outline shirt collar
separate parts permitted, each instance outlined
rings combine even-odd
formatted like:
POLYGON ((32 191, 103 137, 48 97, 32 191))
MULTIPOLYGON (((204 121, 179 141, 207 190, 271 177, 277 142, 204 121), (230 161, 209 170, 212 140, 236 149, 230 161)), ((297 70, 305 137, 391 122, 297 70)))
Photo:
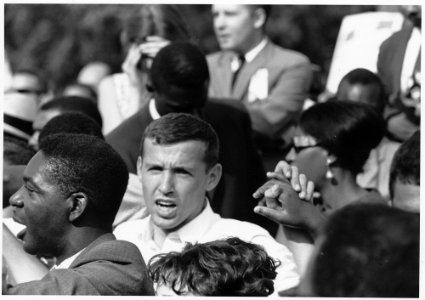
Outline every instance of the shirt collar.
POLYGON ((68 269, 73 262, 85 249, 84 247, 83 249, 78 252, 72 256, 67 258, 68 259, 63 260, 59 265, 54 265, 51 269, 51 270, 56 269, 68 269))
POLYGON ((156 120, 160 118, 161 117, 159 113, 156 108, 155 101, 154 97, 153 99, 152 97, 151 100, 149 102, 149 112, 153 120, 156 120))
MULTIPOLYGON (((252 49, 245 54, 244 57, 246 63, 248 63, 252 62, 259 53, 263 50, 267 43, 267 38, 264 38, 261 42, 252 49)), ((234 55, 230 63, 231 69, 234 72, 240 68, 241 64, 239 59, 237 55, 234 55)))
POLYGON ((249 63, 254 60, 254 59, 264 48, 266 46, 267 40, 266 38, 262 38, 264 39, 256 46, 245 54, 245 60, 248 64, 249 63))

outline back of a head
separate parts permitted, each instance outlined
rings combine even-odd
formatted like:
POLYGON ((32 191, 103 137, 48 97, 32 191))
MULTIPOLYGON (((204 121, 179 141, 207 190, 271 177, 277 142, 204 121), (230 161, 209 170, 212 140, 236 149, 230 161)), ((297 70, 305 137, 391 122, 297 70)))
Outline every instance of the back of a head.
POLYGON ((111 228, 117 212, 119 208, 128 183, 128 171, 123 160, 113 148, 100 138, 93 136, 81 134, 54 134, 45 138, 40 145, 40 150, 48 161, 50 180, 58 186, 65 196, 73 192, 84 192, 88 197, 89 203, 85 212, 86 221, 91 223, 94 226, 100 226, 104 228, 111 228))
POLYGON ((339 100, 346 100, 367 103, 371 105, 381 114, 383 113, 386 102, 386 96, 383 83, 382 82, 378 75, 366 69, 358 68, 347 73, 341 80, 337 90, 336 99, 339 100))
POLYGON ((204 159, 208 168, 212 167, 218 162, 219 148, 219 141, 216 133, 210 124, 190 114, 178 113, 170 113, 150 123, 148 127, 145 130, 140 147, 140 155, 143 159, 143 147, 145 139, 150 139, 154 141, 154 143, 161 145, 169 145, 189 141, 200 141, 206 144, 206 150, 204 159))
POLYGON ((43 111, 48 110, 58 110, 63 113, 68 112, 79 112, 84 114, 92 118, 102 127, 102 118, 98 108, 95 102, 88 98, 77 96, 60 96, 62 97, 57 97, 43 104, 39 109, 43 111))
POLYGON ((403 207, 408 204, 412 207, 420 207, 419 203, 420 169, 420 131, 417 131, 407 140, 401 145, 394 155, 390 171, 390 178, 389 183, 390 197, 392 200, 393 205, 403 207), (417 188, 417 197, 412 198, 407 195, 404 197, 398 197, 395 200, 395 187, 396 181, 402 184, 416 186, 417 188), (406 203, 410 201, 413 203, 406 203))
POLYGON ((311 107, 302 113, 299 122, 299 126, 306 134, 310 135, 317 140, 321 147, 329 151, 330 154, 335 155, 337 159, 334 165, 350 171, 356 174, 360 173, 364 164, 368 158, 370 151, 378 145, 382 139, 385 133, 385 123, 383 119, 371 106, 366 104, 346 101, 329 101, 331 102, 319 103, 311 107))
POLYGON ((43 128, 40 132, 38 143, 40 144, 47 137, 53 134, 65 133, 84 134, 95 136, 104 139, 101 128, 93 119, 81 113, 77 112, 69 112, 64 114, 57 116, 51 119, 43 128))
POLYGON ((172 289, 178 296, 187 294, 201 296, 266 296, 272 294, 274 290, 274 280, 276 276, 276 269, 278 265, 266 252, 261 246, 243 241, 238 238, 230 238, 223 240, 217 240, 205 243, 189 244, 180 252, 174 252, 156 255, 149 263, 149 272, 152 280, 160 285, 165 285, 172 289))
POLYGON ((311 275, 313 294, 317 296, 338 297, 419 297, 419 215, 377 204, 353 204, 343 208, 330 217, 322 233, 322 240, 318 244, 320 255, 315 256, 311 275))
MULTIPOLYGON (((153 90, 156 95, 156 104, 165 107, 163 114, 170 112, 191 112, 195 108, 202 108, 207 100, 209 77, 208 66, 204 55, 198 47, 191 43, 185 42, 175 42, 161 49, 157 54, 152 64, 150 72, 150 78, 153 90)), ((157 107, 160 112, 161 114, 161 107, 157 107)))
POLYGON ((159 5, 151 4, 143 4, 137 9, 132 11, 126 20, 124 26, 124 37, 123 44, 127 47, 131 44, 141 44, 147 36, 159 36, 172 42, 177 41, 186 41, 191 39, 192 37, 184 20, 176 5, 164 4, 159 5))

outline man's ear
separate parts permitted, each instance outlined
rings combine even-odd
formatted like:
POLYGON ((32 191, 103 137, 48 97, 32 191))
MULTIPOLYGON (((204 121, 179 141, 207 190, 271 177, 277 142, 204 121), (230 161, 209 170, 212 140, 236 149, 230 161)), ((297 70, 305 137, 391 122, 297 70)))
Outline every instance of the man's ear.
POLYGON ((83 214, 87 207, 88 203, 88 197, 85 193, 81 192, 77 192, 72 194, 71 195, 68 199, 69 203, 69 215, 68 217, 70 222, 72 222, 76 220, 83 214))
POLYGON ((266 20, 266 14, 263 8, 258 8, 253 12, 254 26, 254 27, 258 29, 258 28, 262 28, 265 24, 266 20))
POLYGON ((218 184, 221 178, 222 174, 222 165, 218 163, 216 165, 211 168, 208 172, 208 176, 207 191, 210 191, 214 189, 218 184))
POLYGON ((140 183, 142 183, 142 158, 140 155, 137 160, 137 175, 139 179, 140 183))

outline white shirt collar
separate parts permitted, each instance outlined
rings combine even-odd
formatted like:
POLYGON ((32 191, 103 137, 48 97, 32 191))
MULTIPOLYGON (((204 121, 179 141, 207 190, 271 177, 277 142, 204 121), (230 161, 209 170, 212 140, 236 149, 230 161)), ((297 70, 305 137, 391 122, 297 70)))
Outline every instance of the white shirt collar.
POLYGON ((266 46, 267 40, 266 38, 262 38, 264 39, 256 46, 245 54, 245 59, 248 63, 254 60, 254 59, 263 49, 266 46))
MULTIPOLYGON (((246 64, 252 62, 259 53, 263 50, 267 43, 267 38, 264 38, 261 42, 252 49, 245 54, 244 56, 246 64)), ((231 63, 231 70, 234 72, 240 68, 240 62, 237 55, 236 55, 232 58, 231 63)))
POLYGON ((149 112, 153 120, 156 120, 160 118, 161 117, 159 113, 156 108, 155 101, 154 97, 153 99, 152 97, 151 100, 149 102, 149 112))
MULTIPOLYGON (((214 213, 209 203, 208 199, 206 199, 206 205, 202 212, 188 223, 183 226, 174 232, 169 234, 178 236, 181 242, 185 243, 189 242, 194 243, 201 239, 201 238, 220 218, 219 214, 214 213)), ((153 225, 150 218, 149 220, 149 224, 147 227, 149 233, 145 235, 146 241, 150 240, 154 240, 153 233, 153 225)), ((151 218, 151 216, 148 217, 151 218)))
POLYGON ((63 260, 59 265, 54 265, 51 269, 51 270, 58 269, 68 269, 73 262, 85 249, 84 247, 83 249, 78 252, 72 256, 67 258, 68 259, 63 260))

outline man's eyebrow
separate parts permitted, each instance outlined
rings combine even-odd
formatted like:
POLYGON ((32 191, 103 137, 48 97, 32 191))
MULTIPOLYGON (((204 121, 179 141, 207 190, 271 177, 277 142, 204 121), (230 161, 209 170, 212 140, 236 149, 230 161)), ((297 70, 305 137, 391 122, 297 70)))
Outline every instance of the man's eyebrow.
POLYGON ((39 186, 34 182, 32 178, 24 175, 23 177, 23 181, 26 183, 29 183, 36 188, 39 188, 39 186))

